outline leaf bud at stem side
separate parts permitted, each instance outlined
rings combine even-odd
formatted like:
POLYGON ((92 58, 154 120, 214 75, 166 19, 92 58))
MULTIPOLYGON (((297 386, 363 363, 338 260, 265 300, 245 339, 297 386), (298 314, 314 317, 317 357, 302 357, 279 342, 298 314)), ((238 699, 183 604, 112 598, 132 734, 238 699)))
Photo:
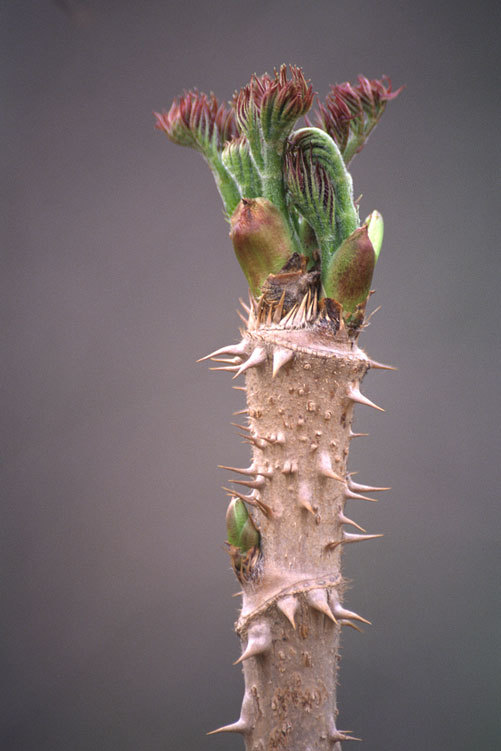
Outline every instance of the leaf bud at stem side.
POLYGON ((294 252, 289 230, 279 210, 269 200, 260 197, 255 199, 243 198, 239 203, 230 220, 231 227, 230 234, 236 255, 249 284, 252 294, 259 296, 262 285, 270 273, 277 274, 294 252))
POLYGON ((352 313, 357 305, 365 301, 369 293, 376 259, 374 249, 368 235, 368 225, 363 225, 349 236, 336 251, 326 269, 322 269, 322 280, 325 293, 327 297, 332 298, 342 305, 345 312, 352 313))
POLYGON ((377 261, 382 247, 384 232, 384 223, 382 215, 375 209, 364 221, 364 225, 367 225, 368 231, 368 236, 373 246, 375 255, 376 263, 377 261))

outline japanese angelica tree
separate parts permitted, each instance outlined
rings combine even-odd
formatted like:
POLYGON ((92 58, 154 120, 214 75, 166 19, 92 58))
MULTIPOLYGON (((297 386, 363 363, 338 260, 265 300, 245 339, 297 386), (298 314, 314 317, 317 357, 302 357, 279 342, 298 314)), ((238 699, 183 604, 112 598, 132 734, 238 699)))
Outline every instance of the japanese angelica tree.
POLYGON ((245 379, 246 406, 240 431, 252 448, 250 467, 222 467, 236 475, 226 516, 229 556, 242 588, 242 606, 236 629, 241 641, 245 691, 239 719, 213 732, 241 733, 248 751, 341 749, 341 742, 355 739, 351 732, 337 729, 336 685, 341 628, 370 622, 343 606, 344 582, 340 566, 343 546, 377 539, 347 514, 346 506, 374 500, 369 494, 388 489, 355 483, 347 469, 354 404, 381 409, 360 392, 360 383, 368 370, 388 367, 370 359, 357 345, 383 235, 383 219, 376 210, 361 223, 347 165, 362 148, 389 101, 397 95, 388 79, 372 80, 359 76, 357 84, 334 85, 305 128, 294 129, 297 120, 309 112, 315 99, 313 89, 298 67, 284 65, 272 75, 253 76, 226 107, 213 96, 190 90, 174 101, 168 112, 156 113, 156 126, 174 142, 200 151, 213 173, 230 225, 233 248, 251 289, 240 342, 221 347, 203 359, 212 359, 220 370, 245 379))

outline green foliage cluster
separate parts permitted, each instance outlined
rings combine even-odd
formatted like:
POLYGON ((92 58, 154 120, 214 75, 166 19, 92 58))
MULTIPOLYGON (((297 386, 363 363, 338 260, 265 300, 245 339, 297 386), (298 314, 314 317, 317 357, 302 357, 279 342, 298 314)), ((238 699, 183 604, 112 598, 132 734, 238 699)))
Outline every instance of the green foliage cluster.
POLYGON ((398 95, 387 79, 373 80, 360 76, 356 86, 346 83, 332 87, 324 102, 318 104, 315 127, 308 121, 307 126, 294 131, 297 120, 310 113, 315 94, 299 67, 282 65, 273 75, 252 76, 251 81, 236 92, 230 105, 220 104, 214 95, 191 90, 174 100, 168 112, 156 113, 156 126, 177 144, 194 148, 203 155, 214 175, 228 218, 232 224, 232 238, 236 253, 253 293, 258 297, 268 273, 276 273, 278 260, 295 252, 308 256, 309 267, 320 266, 323 295, 336 299, 348 313, 367 298, 375 264, 381 248, 383 230, 382 217, 374 211, 365 222, 366 232, 360 232, 360 222, 347 163, 359 152, 382 115, 388 101, 398 95), (258 228, 260 220, 266 225, 266 232, 258 228))

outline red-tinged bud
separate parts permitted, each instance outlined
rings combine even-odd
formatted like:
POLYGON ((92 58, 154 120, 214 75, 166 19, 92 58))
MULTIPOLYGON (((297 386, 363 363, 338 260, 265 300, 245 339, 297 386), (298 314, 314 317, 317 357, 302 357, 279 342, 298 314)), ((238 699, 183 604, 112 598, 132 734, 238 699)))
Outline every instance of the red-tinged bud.
POLYGON ((363 225, 349 236, 336 251, 322 276, 323 285, 326 296, 342 304, 344 311, 350 313, 354 312, 357 306, 365 301, 369 294, 376 260, 374 249, 368 235, 368 225, 363 225))
POLYGON ((291 143, 285 155, 284 166, 284 175, 289 193, 294 205, 312 228, 321 246, 331 247, 335 237, 335 187, 324 166, 313 160, 311 149, 303 149, 298 145, 291 143))
POLYGON ((282 268, 294 251, 289 231, 280 211, 269 201, 264 198, 257 198, 253 199, 243 198, 238 205, 231 217, 231 228, 230 235, 237 258, 246 277, 252 293, 256 296, 260 294, 262 286, 269 274, 275 274, 282 268))
POLYGON ((237 134, 234 112, 223 104, 219 104, 214 94, 207 95, 194 90, 185 93, 173 102, 168 113, 154 113, 156 118, 156 128, 166 133, 170 140, 177 144, 194 148, 204 153, 212 149, 221 150, 225 142, 237 134))
POLYGON ((384 110, 387 102, 397 97, 404 87, 400 87, 397 91, 392 91, 392 87, 391 80, 384 75, 381 80, 377 79, 370 80, 363 76, 358 77, 359 84, 356 88, 364 111, 369 118, 379 118, 384 110))
POLYGON ((301 68, 294 66, 289 66, 290 80, 287 79, 287 65, 282 65, 278 72, 275 68, 273 77, 265 74, 259 77, 254 75, 249 83, 236 93, 234 99, 234 106, 239 127, 252 140, 252 132, 257 120, 259 120, 264 140, 268 142, 278 141, 287 136, 297 119, 308 112, 312 106, 314 94, 311 86, 304 77, 301 68))
POLYGON ((356 153, 362 149, 371 131, 379 121, 385 109, 387 102, 395 98, 401 91, 403 87, 393 92, 390 80, 384 75, 381 80, 375 79, 371 80, 359 75, 357 87, 347 82, 332 87, 324 103, 319 105, 317 116, 318 125, 328 133, 337 144, 347 164, 356 153))

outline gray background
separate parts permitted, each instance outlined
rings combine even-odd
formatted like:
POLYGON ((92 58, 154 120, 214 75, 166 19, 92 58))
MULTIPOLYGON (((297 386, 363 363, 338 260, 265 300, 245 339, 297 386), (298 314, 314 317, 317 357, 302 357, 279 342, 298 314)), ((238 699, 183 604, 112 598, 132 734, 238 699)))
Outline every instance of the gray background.
POLYGON ((322 96, 331 82, 386 73, 406 87, 352 167, 356 194, 363 192, 362 213, 378 208, 386 219, 386 240, 374 280, 380 310, 361 342, 373 357, 399 365, 398 373, 375 373, 366 378, 365 393, 388 409, 384 415, 358 407, 357 427, 372 434, 354 445, 350 461, 362 481, 394 487, 380 502, 351 508, 359 522, 385 539, 346 551, 346 574, 354 581, 347 602, 375 623, 364 635, 345 634, 340 689, 340 724, 366 739, 366 751, 498 750, 500 693, 499 438, 497 423, 499 227, 494 178, 499 143, 497 3, 296 0, 183 2, 20 0, 1 3, 3 119, 2 177, 5 239, 2 245, 3 393, 3 637, 2 750, 17 751, 154 751, 244 748, 234 736, 205 737, 206 731, 237 718, 243 687, 232 626, 237 611, 236 586, 224 549, 225 476, 215 465, 245 463, 248 452, 230 428, 231 412, 243 405, 228 376, 210 373, 194 359, 237 337, 236 300, 246 293, 209 171, 196 153, 175 146, 153 129, 152 110, 164 107, 185 87, 196 86, 227 98, 255 72, 261 73, 284 61, 300 64, 322 96))

